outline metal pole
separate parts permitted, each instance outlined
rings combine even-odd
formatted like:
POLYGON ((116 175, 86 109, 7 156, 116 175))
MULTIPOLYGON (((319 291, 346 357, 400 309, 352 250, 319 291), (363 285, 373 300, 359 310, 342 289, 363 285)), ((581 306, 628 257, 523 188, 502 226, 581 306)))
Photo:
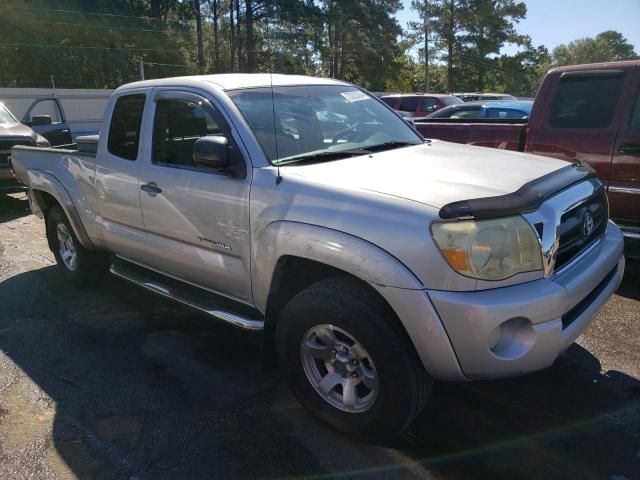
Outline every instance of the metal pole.
POLYGON ((139 65, 140 79, 143 80, 145 79, 144 72, 144 63, 142 58, 140 58, 139 65))
POLYGON ((425 66, 425 79, 424 92, 427 93, 429 92, 429 47, 428 43, 429 35, 429 15, 428 10, 429 6, 428 4, 428 0, 424 0, 424 37, 425 35, 424 44, 425 66))
POLYGON ((52 89, 55 90, 55 85, 53 75, 50 75, 52 85, 52 89))

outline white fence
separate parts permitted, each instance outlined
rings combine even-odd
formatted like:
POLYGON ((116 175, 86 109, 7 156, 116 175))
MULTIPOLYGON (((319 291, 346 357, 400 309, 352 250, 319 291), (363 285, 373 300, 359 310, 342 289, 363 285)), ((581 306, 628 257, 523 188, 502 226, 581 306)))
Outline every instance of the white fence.
POLYGON ((0 88, 0 102, 4 103, 14 114, 18 119, 22 119, 27 110, 36 98, 49 97, 55 97, 59 99, 72 131, 97 131, 100 127, 107 102, 113 90, 93 89, 63 89, 41 88, 0 88))

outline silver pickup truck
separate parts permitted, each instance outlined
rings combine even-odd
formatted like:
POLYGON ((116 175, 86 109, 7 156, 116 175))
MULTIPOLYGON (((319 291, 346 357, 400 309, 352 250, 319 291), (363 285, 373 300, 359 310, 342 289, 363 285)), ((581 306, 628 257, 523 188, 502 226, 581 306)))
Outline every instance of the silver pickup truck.
POLYGON ((18 178, 28 186, 32 210, 45 219, 48 242, 66 279, 78 286, 94 285, 106 271, 240 328, 261 331, 267 358, 278 361, 299 400, 311 413, 341 431, 363 439, 390 438, 402 432, 425 405, 432 379, 455 381, 513 376, 546 368, 579 336, 621 281, 624 269, 623 238, 617 226, 608 220, 608 202, 602 185, 587 166, 543 157, 426 140, 382 102, 357 87, 341 81, 297 76, 230 74, 144 81, 116 89, 109 103, 100 137, 81 139, 78 151, 14 147, 11 161, 18 178))

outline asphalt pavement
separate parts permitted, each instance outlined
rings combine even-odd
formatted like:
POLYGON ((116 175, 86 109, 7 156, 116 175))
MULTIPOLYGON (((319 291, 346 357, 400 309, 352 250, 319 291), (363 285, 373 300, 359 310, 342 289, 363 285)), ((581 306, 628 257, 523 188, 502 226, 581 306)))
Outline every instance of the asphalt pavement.
POLYGON ((24 195, 0 196, 0 479, 200 479, 283 478, 572 479, 640 479, 640 262, 629 260, 623 284, 586 332, 551 368, 528 376, 506 380, 460 384, 436 384, 425 411, 402 438, 381 446, 354 442, 314 421, 298 404, 275 371, 263 370, 259 338, 217 323, 109 276, 97 289, 77 289, 64 282, 45 243, 43 222, 30 214, 24 195))

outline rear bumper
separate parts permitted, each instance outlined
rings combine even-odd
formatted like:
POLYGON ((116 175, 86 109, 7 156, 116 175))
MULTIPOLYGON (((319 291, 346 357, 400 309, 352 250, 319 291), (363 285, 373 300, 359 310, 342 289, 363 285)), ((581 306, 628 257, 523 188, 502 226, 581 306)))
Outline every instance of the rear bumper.
POLYGON ((563 351, 568 348, 589 324, 602 306, 619 285, 624 272, 623 237, 618 227, 609 222, 607 233, 586 252, 556 275, 549 278, 513 286, 473 292, 428 291, 429 296, 444 326, 465 376, 470 379, 493 378, 523 374, 550 366, 563 351))

